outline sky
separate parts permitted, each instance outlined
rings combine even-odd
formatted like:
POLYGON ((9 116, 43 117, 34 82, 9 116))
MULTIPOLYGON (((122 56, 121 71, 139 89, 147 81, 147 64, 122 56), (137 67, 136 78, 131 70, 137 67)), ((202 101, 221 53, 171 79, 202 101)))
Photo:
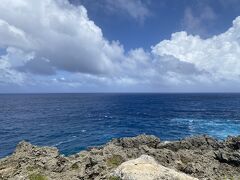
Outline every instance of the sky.
POLYGON ((0 7, 0 93, 36 93, 41 92, 45 93, 58 92, 240 92, 240 0, 234 0, 113 0, 1 0, 0 7))

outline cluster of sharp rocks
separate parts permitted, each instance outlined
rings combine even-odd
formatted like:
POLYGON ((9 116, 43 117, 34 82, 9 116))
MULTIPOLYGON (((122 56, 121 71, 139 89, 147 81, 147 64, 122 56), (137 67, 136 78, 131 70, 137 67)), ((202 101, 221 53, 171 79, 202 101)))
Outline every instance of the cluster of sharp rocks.
POLYGON ((0 160, 0 180, 92 180, 160 180, 195 180, 199 179, 210 180, 240 180, 240 136, 236 137, 229 137, 222 141, 213 138, 205 135, 186 138, 178 141, 162 141, 157 137, 145 134, 140 136, 115 139, 102 146, 92 147, 87 150, 82 151, 76 154, 68 156, 61 155, 56 147, 41 147, 33 145, 25 141, 20 142, 17 146, 13 154, 0 160))

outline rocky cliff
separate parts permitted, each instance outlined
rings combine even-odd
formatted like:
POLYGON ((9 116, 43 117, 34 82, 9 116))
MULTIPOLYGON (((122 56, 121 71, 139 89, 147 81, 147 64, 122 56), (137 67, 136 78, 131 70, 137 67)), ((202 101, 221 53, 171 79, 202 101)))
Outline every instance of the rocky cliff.
POLYGON ((58 149, 53 147, 40 147, 32 145, 30 143, 23 141, 18 144, 14 153, 10 156, 0 160, 0 179, 25 180, 25 179, 34 180, 45 180, 49 179, 64 180, 106 179, 113 180, 127 179, 131 180, 140 179, 146 180, 161 179, 165 179, 169 180, 174 179, 184 180, 197 179, 214 179, 218 180, 223 179, 236 180, 240 180, 240 137, 230 137, 223 141, 219 141, 211 137, 205 136, 190 137, 179 141, 165 142, 161 142, 158 137, 146 135, 139 135, 138 137, 114 139, 105 145, 98 147, 94 147, 86 151, 82 151, 76 154, 66 157, 58 153, 58 149))

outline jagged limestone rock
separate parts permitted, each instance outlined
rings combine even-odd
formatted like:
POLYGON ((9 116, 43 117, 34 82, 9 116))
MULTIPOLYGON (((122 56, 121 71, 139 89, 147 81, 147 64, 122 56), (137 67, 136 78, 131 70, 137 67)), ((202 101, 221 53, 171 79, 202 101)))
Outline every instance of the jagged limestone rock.
POLYGON ((223 141, 219 141, 213 138, 206 136, 189 137, 179 141, 165 142, 154 136, 144 135, 140 135, 136 137, 114 139, 105 145, 89 148, 89 149, 67 157, 60 154, 57 148, 53 147, 42 147, 36 146, 24 141, 20 142, 13 154, 0 160, 0 180, 28 180, 35 177, 51 180, 93 180, 102 180, 107 179, 114 180, 114 177, 111 177, 112 173, 124 162, 138 158, 142 155, 147 155, 153 157, 158 164, 163 166, 189 175, 199 179, 217 180, 224 179, 240 179, 239 149, 240 137, 230 137, 223 141))

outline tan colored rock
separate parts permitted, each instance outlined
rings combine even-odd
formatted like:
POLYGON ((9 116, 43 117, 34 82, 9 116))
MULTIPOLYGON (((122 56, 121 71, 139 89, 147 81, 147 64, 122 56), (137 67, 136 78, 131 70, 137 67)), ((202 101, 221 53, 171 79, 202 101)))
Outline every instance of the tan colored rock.
POLYGON ((178 172, 174 170, 163 166, 159 164, 150 156, 146 155, 142 155, 142 156, 136 159, 127 161, 123 163, 114 171, 113 176, 119 177, 120 178, 124 180, 197 180, 197 179, 187 175, 183 173, 178 172))

